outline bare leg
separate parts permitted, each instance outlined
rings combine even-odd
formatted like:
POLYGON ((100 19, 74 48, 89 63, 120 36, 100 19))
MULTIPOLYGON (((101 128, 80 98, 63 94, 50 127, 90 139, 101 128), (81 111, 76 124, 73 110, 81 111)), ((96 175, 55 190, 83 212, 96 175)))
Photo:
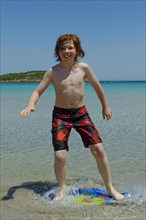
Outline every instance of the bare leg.
POLYGON ((108 160, 103 147, 101 143, 97 143, 99 144, 91 145, 90 144, 90 149, 94 157, 95 157, 98 168, 103 180, 107 190, 110 196, 114 197, 117 200, 121 200, 125 197, 122 195, 114 189, 112 182, 110 171, 109 164, 108 160))
POLYGON ((60 191, 57 194, 54 200, 58 201, 62 200, 65 196, 66 179, 66 167, 67 151, 65 150, 59 150, 54 153, 54 169, 56 177, 57 182, 60 187, 60 191))

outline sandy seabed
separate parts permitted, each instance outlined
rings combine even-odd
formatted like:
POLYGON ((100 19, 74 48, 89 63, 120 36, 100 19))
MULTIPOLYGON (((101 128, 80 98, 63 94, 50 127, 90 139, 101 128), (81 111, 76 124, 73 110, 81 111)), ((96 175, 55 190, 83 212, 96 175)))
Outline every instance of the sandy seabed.
POLYGON ((126 202, 126 201, 110 203, 105 205, 92 205, 84 207, 78 206, 70 205, 66 203, 55 202, 51 202, 47 203, 41 200, 37 194, 32 191, 28 189, 20 189, 15 192, 14 197, 10 199, 6 200, 1 200, 1 220, 121 220, 145 220, 146 214, 146 202, 135 203, 133 202, 126 202))

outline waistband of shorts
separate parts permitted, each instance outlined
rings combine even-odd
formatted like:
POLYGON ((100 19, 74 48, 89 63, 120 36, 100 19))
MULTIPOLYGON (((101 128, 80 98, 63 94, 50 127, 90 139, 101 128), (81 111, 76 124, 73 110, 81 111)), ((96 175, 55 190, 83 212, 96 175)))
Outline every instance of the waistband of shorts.
POLYGON ((69 113, 76 112, 84 110, 86 110, 86 108, 84 104, 83 106, 82 106, 78 108, 62 108, 55 106, 54 107, 54 111, 60 113, 69 113))

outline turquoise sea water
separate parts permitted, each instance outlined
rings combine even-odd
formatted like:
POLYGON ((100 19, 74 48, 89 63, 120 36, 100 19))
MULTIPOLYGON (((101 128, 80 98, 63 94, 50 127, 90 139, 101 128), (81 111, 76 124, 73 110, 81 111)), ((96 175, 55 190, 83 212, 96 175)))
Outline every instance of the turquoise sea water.
MULTIPOLYGON (((41 193, 38 189, 42 189, 45 184, 55 184, 56 182, 53 167, 53 151, 51 139, 51 125, 52 111, 54 104, 55 93, 52 84, 41 97, 36 106, 36 113, 31 113, 30 117, 24 119, 19 116, 20 110, 26 106, 28 98, 33 90, 39 83, 1 83, 1 194, 2 202, 2 215, 4 220, 15 219, 51 219, 51 217, 47 218, 49 209, 53 220, 72 219, 79 220, 70 213, 74 213, 70 206, 70 211, 60 217, 60 211, 57 216, 55 206, 44 204, 39 197, 41 193), (9 194, 10 199, 5 198, 9 194), (14 199, 10 198, 14 195, 14 199)), ((137 201, 141 201, 142 203, 135 205, 135 210, 126 203, 125 216, 129 215, 134 216, 144 215, 142 211, 143 203, 145 200, 144 190, 145 186, 145 151, 146 147, 145 138, 145 103, 146 99, 145 94, 146 82, 101 82, 107 98, 110 107, 113 113, 113 118, 108 122, 102 119, 101 108, 100 103, 93 89, 88 82, 85 85, 85 96, 86 106, 92 119, 97 127, 103 140, 103 144, 109 160, 113 182, 117 189, 123 191, 129 191, 129 193, 137 195, 137 201)), ((67 164, 67 176, 68 184, 72 186, 78 185, 81 186, 103 186, 101 178, 99 174, 94 160, 89 150, 84 148, 79 135, 73 129, 69 141, 70 149, 67 164)), ((114 213, 117 212, 117 217, 122 210, 123 206, 117 211, 117 205, 106 208, 109 214, 107 219, 114 219, 114 213)), ((93 213, 86 210, 87 214, 87 218, 84 217, 84 212, 81 212, 79 219, 94 219, 92 215, 93 213)), ((106 218, 102 216, 102 208, 98 208, 96 211, 101 220, 106 218)), ((63 209, 58 208, 64 213, 63 209)))

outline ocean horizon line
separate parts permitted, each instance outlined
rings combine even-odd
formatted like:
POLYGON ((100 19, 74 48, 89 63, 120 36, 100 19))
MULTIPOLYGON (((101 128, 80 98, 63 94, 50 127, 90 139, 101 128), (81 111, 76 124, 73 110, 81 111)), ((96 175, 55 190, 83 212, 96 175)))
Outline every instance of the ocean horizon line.
MULTIPOLYGON (((41 82, 41 80, 1 80, 0 83, 37 83, 41 82)), ((146 80, 99 80, 99 82, 104 83, 109 83, 116 82, 114 83, 118 82, 116 83, 120 82, 118 83, 122 82, 120 83, 125 82, 146 82, 146 80)), ((86 83, 90 82, 87 80, 88 81, 85 80, 86 83)))

